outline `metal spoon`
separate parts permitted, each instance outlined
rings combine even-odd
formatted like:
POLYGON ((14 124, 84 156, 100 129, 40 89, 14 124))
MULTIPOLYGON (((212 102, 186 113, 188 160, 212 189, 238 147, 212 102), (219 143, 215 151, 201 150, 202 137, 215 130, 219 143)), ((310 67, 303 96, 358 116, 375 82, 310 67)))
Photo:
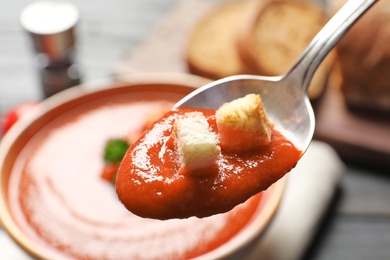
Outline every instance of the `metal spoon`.
POLYGON ((295 64, 285 75, 272 77, 249 75, 240 75, 228 77, 208 84, 196 90, 175 104, 175 108, 182 107, 195 107, 216 109, 224 103, 246 95, 252 93, 260 94, 262 98, 265 108, 270 119, 278 130, 286 136, 299 149, 303 152, 308 148, 313 136, 315 125, 315 120, 313 111, 307 95, 307 91, 313 75, 319 65, 333 47, 356 21, 378 0, 349 0, 329 21, 317 35, 308 46, 295 64))

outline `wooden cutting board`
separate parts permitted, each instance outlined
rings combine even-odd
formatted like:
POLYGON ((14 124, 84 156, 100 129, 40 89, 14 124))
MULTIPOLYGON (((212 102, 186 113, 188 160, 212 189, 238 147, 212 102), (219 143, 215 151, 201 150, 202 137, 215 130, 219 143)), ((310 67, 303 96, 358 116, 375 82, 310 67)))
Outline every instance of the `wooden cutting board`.
POLYGON ((354 110, 348 107, 344 101, 343 95, 340 89, 340 80, 335 74, 330 79, 325 92, 314 106, 316 121, 315 139, 324 141, 332 145, 344 159, 361 164, 367 164, 381 168, 385 168, 390 170, 390 115, 366 110, 354 110))
MULTIPOLYGON (((316 124, 315 139, 326 142, 332 145, 343 159, 361 164, 375 165, 390 170, 390 115, 380 115, 363 111, 353 111, 346 107, 338 85, 336 77, 329 80, 327 89, 321 98, 313 103, 316 116, 316 124)), ((185 50, 188 38, 193 28, 202 16, 214 7, 218 1, 190 0, 182 0, 177 3, 162 21, 160 21, 150 35, 137 48, 130 50, 124 60, 115 67, 115 73, 118 78, 131 78, 131 74, 140 73, 160 72, 189 73, 185 60, 185 50)))

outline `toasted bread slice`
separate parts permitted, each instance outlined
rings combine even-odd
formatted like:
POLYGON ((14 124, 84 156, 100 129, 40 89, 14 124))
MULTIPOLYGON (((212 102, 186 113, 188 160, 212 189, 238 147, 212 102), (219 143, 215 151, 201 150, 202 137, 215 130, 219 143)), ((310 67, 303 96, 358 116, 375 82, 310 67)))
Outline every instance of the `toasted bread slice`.
POLYGON ((178 173, 185 174, 189 174, 198 175, 202 173, 208 172, 206 169, 212 168, 216 164, 217 158, 221 150, 217 144, 218 142, 217 135, 210 130, 210 127, 205 116, 200 112, 189 112, 185 117, 175 120, 173 128, 173 132, 175 139, 175 147, 179 157, 180 168, 178 173))
POLYGON ((270 143, 272 130, 272 124, 269 120, 265 110, 260 96, 255 94, 249 94, 242 98, 236 99, 228 103, 223 104, 216 112, 216 119, 219 135, 221 150, 235 152, 255 149, 270 143))
MULTIPOLYGON (((339 64, 339 72, 341 80, 339 81, 342 93, 347 105, 354 108, 370 110, 387 113, 390 113, 390 79, 389 75, 390 67, 390 49, 389 45, 390 37, 390 31, 389 27, 390 21, 390 1, 379 1, 349 30, 336 46, 337 54, 337 60, 339 64)), ((346 0, 329 0, 330 12, 333 14, 346 3, 346 0)))
POLYGON ((188 41, 186 59, 190 72, 199 75, 213 79, 216 79, 232 75, 244 73, 248 72, 247 66, 242 61, 238 53, 235 42, 238 24, 241 19, 250 8, 254 4, 252 0, 245 0, 239 1, 231 1, 218 5, 211 11, 204 16, 195 27, 188 41))
MULTIPOLYGON (((325 24, 328 18, 320 7, 303 1, 273 0, 269 1, 259 1, 258 8, 253 8, 253 11, 245 17, 246 21, 241 23, 240 35, 237 38, 237 42, 239 53, 244 62, 254 70, 258 74, 268 76, 276 76, 284 74, 293 66, 309 43, 325 24)), ((326 81, 333 59, 331 54, 320 66, 314 76, 309 91, 309 97, 312 99, 319 97, 326 84, 326 81)))

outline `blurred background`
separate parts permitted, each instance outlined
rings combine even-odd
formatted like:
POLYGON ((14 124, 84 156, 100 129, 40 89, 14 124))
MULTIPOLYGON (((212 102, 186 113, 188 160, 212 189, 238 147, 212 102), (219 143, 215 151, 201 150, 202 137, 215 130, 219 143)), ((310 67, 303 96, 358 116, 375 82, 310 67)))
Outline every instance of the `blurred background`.
MULTIPOLYGON (((146 37, 156 24, 176 1, 172 0, 156 1, 152 0, 134 1, 123 0, 99 1, 79 0, 73 2, 80 11, 80 20, 77 26, 77 59, 80 65, 83 81, 100 80, 108 77, 112 74, 114 66, 124 57, 126 51, 130 50, 146 37)), ((34 52, 30 38, 23 29, 19 20, 20 14, 24 7, 34 1, 24 0, 5 0, 0 3, 0 65, 2 69, 0 73, 0 113, 2 114, 9 108, 25 101, 33 101, 42 99, 42 90, 39 76, 34 59, 34 52)))

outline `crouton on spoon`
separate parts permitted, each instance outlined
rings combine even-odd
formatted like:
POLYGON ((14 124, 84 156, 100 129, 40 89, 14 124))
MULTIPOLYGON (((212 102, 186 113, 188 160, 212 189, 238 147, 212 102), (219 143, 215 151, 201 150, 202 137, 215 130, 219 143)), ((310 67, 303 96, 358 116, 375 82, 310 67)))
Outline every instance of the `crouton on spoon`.
POLYGON ((296 63, 285 75, 268 77, 251 75, 240 75, 227 77, 208 84, 200 88, 188 95, 176 104, 175 107, 190 107, 209 108, 216 109, 224 103, 246 95, 252 93, 260 94, 270 119, 281 132, 288 137, 300 150, 305 151, 309 145, 313 136, 315 123, 312 108, 307 95, 308 88, 312 77, 319 65, 333 47, 348 30, 377 0, 350 0, 336 13, 310 43, 296 63))
POLYGON ((297 62, 287 74, 277 77, 267 77, 247 75, 232 76, 209 84, 195 91, 177 103, 174 108, 155 123, 129 148, 118 170, 116 189, 119 198, 128 210, 140 216, 160 219, 196 217, 204 217, 228 211, 257 193, 266 189, 292 169, 310 144, 314 130, 314 114, 307 95, 307 90, 311 79, 318 66, 331 49, 357 19, 377 1, 373 0, 350 0, 327 24, 314 39, 297 62))
POLYGON ((243 97, 232 101, 221 106, 218 110, 194 108, 182 108, 171 110, 161 118, 151 125, 129 149, 126 153, 117 172, 116 189, 119 198, 128 210, 139 216, 160 219, 198 217, 205 217, 215 214, 226 212, 256 194, 266 189, 276 181, 282 177, 294 167, 301 156, 302 152, 274 128, 269 120, 262 104, 260 94, 249 94, 243 97))

